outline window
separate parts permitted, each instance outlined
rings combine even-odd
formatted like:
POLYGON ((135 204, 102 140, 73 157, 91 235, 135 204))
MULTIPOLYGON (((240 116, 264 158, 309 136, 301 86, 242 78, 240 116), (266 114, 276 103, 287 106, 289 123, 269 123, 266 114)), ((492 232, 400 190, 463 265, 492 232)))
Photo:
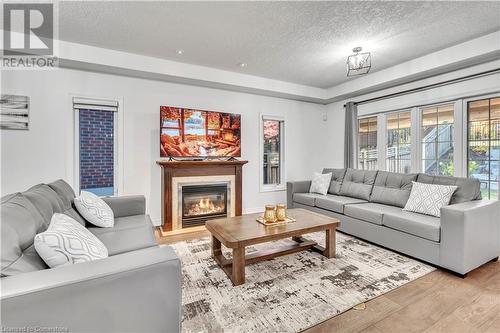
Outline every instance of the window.
POLYGON ((284 119, 272 116, 262 116, 261 121, 261 136, 262 140, 261 149, 261 191, 278 190, 283 190, 285 189, 283 169, 284 159, 284 119))
POLYGON ((96 101, 78 98, 73 98, 73 105, 76 112, 75 121, 75 133, 77 137, 77 171, 79 189, 94 193, 100 196, 113 195, 117 193, 116 181, 117 167, 117 138, 116 134, 118 103, 116 102, 96 101))
POLYGON ((481 181, 481 190, 483 198, 498 199, 499 171, 500 149, 500 98, 492 98, 473 101, 467 103, 467 112, 468 134, 467 147, 468 175, 481 181))
POLYGON ((378 157, 377 150, 377 117, 371 117, 369 118, 363 118, 358 120, 358 144, 359 148, 358 153, 358 168, 365 170, 376 170, 377 168, 378 157))
POLYGON ((386 169, 392 172, 409 173, 411 170, 411 111, 400 111, 402 112, 391 113, 387 115, 387 137, 386 160, 386 169))
POLYGON ((430 107, 421 109, 421 127, 422 149, 422 172, 433 175, 439 175, 454 176, 454 161, 453 157, 454 153, 453 135, 454 127, 454 104, 448 104, 446 105, 430 107))

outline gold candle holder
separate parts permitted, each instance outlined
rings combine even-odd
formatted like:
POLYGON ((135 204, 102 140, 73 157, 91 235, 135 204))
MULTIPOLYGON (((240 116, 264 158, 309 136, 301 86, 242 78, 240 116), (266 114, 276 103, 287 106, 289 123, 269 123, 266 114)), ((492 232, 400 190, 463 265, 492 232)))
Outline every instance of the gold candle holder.
POLYGON ((268 223, 272 223, 276 222, 276 210, 274 205, 266 205, 265 208, 264 217, 264 221, 268 223))
POLYGON ((279 221, 285 221, 287 217, 286 214, 286 205, 284 204, 278 204, 276 207, 276 219, 279 221))

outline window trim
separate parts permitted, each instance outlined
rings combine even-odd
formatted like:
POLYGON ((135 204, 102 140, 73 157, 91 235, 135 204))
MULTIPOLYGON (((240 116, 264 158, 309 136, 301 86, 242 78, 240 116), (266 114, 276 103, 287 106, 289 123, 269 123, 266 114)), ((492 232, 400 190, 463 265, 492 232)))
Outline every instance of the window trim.
POLYGON ((286 117, 278 115, 267 114, 259 113, 259 190, 261 193, 265 192, 286 191, 286 169, 285 165, 286 137, 286 117), (280 183, 276 185, 272 184, 263 185, 264 173, 263 169, 264 161, 264 139, 263 124, 264 120, 270 120, 279 121, 281 125, 280 128, 280 136, 281 141, 280 150, 280 183))
POLYGON ((123 142, 124 137, 123 132, 123 98, 119 97, 114 98, 95 96, 89 96, 78 94, 70 94, 69 98, 71 109, 73 113, 73 160, 72 171, 68 170, 68 174, 73 174, 73 187, 78 196, 80 192, 80 175, 79 160, 80 156, 79 141, 79 109, 74 107, 74 105, 83 100, 92 100, 102 102, 102 106, 109 105, 111 103, 117 103, 117 111, 108 111, 110 112, 114 112, 114 148, 114 191, 113 196, 117 196, 123 193, 124 180, 123 173, 123 152, 124 147, 123 142))

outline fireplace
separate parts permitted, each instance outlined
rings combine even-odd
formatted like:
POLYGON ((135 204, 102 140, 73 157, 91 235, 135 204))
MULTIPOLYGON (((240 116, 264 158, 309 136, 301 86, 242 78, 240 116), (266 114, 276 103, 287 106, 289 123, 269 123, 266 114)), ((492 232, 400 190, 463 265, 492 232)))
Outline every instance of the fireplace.
POLYGON ((207 220, 220 217, 226 217, 230 211, 230 189, 227 182, 211 184, 206 183, 198 184, 178 184, 178 195, 179 201, 178 218, 181 223, 182 228, 204 225, 207 220))
POLYGON ((202 223, 215 216, 240 216, 242 212, 242 167, 248 161, 230 160, 214 160, 192 161, 185 160, 179 161, 169 161, 163 160, 156 163, 162 167, 162 225, 160 229, 161 234, 166 236, 171 232, 181 232, 184 228, 187 232, 203 229, 202 223), (218 202, 223 197, 220 191, 215 191, 215 185, 226 187, 224 213, 218 202), (200 193, 196 194, 188 193, 192 190, 192 186, 203 188, 217 193, 200 193), (183 200, 183 187, 186 187, 187 200, 183 200), (208 196, 209 201, 202 200, 201 194, 208 196), (210 210, 213 204, 213 211, 207 216, 207 206, 210 210), (191 203, 186 212, 182 205, 191 203), (198 228, 185 228, 199 224, 198 228), (188 212, 192 204, 191 213, 188 212))

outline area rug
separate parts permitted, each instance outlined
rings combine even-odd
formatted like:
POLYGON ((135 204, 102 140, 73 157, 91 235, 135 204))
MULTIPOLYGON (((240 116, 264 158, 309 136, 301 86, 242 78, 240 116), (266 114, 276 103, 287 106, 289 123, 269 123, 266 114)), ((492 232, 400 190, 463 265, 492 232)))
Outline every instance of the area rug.
MULTIPOLYGON (((183 309, 182 332, 298 332, 324 321, 350 309, 354 306, 388 292, 431 272, 434 268, 415 260, 341 233, 337 233, 337 258, 328 259, 315 252, 305 251, 246 266, 246 284, 235 287, 211 257, 211 244, 209 237, 177 243, 172 245, 182 261, 182 303, 183 309)), ((292 240, 283 240, 246 248, 248 253, 281 245, 292 240)), ((324 246, 324 233, 313 233, 306 236, 324 246)))

